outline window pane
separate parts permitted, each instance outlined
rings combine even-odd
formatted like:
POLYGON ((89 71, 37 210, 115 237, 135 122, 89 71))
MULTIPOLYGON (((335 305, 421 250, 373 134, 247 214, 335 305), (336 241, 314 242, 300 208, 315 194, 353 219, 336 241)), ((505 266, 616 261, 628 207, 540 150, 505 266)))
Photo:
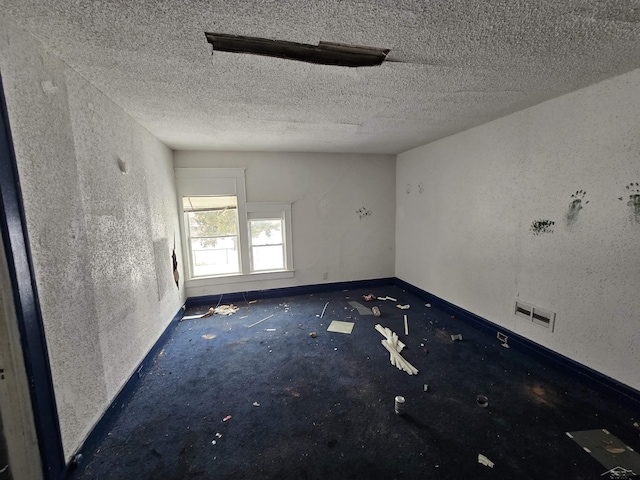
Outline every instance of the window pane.
POLYGON ((284 269, 284 264, 283 245, 270 245, 268 246, 256 246, 252 247, 252 253, 253 271, 272 270, 280 270, 284 269))
POLYGON ((251 242, 252 246, 271 245, 280 245, 283 243, 282 236, 282 219, 271 219, 269 220, 250 220, 250 228, 251 242))
POLYGON ((227 236, 212 238, 192 239, 191 243, 193 267, 194 276, 202 276, 215 275, 239 272, 239 261, 237 236, 227 236))
POLYGON ((190 234, 191 237, 211 237, 220 236, 237 235, 237 209, 228 209, 226 210, 220 210, 200 212, 193 212, 186 214, 188 215, 190 234))

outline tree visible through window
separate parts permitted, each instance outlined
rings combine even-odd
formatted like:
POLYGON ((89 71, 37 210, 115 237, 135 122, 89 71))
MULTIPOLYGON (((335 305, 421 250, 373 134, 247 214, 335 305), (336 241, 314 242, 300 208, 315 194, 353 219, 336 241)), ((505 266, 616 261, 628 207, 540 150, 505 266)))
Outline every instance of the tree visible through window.
POLYGON ((236 273, 240 272, 238 237, 238 226, 237 203, 235 196, 212 197, 183 197, 183 207, 186 217, 188 228, 191 256, 191 263, 194 276, 203 276, 236 273))
POLYGON ((252 271, 281 270, 285 268, 285 255, 283 237, 283 220, 279 218, 277 219, 270 219, 250 220, 249 223, 251 248, 252 262, 252 271))

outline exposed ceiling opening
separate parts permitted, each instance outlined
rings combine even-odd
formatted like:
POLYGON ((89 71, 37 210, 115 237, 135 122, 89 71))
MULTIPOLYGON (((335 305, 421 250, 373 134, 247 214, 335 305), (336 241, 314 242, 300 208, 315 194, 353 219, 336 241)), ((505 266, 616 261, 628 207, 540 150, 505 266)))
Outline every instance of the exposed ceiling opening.
POLYGON ((381 48, 326 42, 321 42, 315 45, 263 38, 205 32, 206 39, 212 46, 214 51, 218 51, 259 55, 318 64, 349 67, 355 67, 376 66, 382 64, 390 50, 381 48))

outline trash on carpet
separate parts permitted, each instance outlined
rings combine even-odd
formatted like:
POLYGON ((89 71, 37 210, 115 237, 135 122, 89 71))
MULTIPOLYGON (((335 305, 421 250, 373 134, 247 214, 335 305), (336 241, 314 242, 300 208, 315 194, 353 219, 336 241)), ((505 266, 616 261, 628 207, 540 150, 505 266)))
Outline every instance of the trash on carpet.
POLYGON ((240 308, 232 304, 228 304, 230 305, 220 305, 216 307, 212 312, 219 315, 228 316, 236 313, 239 309, 240 308))
POLYGON ((257 300, 252 300, 247 302, 250 304, 253 304, 257 302, 257 300))
POLYGON ((260 407, 260 403, 256 402, 253 402, 253 406, 256 407, 260 407))
POLYGON ((428 384, 424 384, 423 387, 423 391, 426 392, 427 392, 429 388, 428 384))
POLYGON ((497 339, 501 342, 502 342, 501 346, 505 348, 510 348, 510 347, 507 342, 508 342, 508 337, 504 334, 500 332, 497 332, 497 339))
POLYGON ((380 317, 381 315, 380 309, 376 306, 375 306, 371 308, 373 315, 377 317, 380 317))
POLYGON ((478 454, 478 462, 488 467, 493 468, 495 464, 484 455, 482 454, 478 454))
POLYGON ((353 301, 349 301, 351 302, 348 302, 351 307, 356 309, 360 315, 373 315, 372 310, 364 306, 358 302, 353 301))
POLYGON ((255 323, 250 325, 246 328, 250 328, 263 322, 273 317, 276 314, 271 314, 271 315, 255 323))
POLYGON ((342 333, 347 334, 351 334, 355 323, 350 322, 346 322, 334 320, 332 321, 327 330, 329 332, 342 333))
POLYGON ((400 309, 405 310, 410 308, 410 305, 409 304, 403 305, 399 304, 395 306, 400 309))
POLYGON ((457 341, 462 341, 462 335, 460 334, 454 334, 456 335, 451 335, 451 340, 454 341, 459 340, 457 341))
POLYGON ((397 301, 397 299, 387 296, 383 297, 378 297, 377 299, 381 301, 389 300, 390 301, 397 301))
POLYGON ((487 397, 484 395, 477 395, 476 400, 477 403, 480 407, 485 408, 488 406, 489 402, 488 397, 487 397))
POLYGON ((373 294, 365 294, 367 295, 363 295, 363 300, 369 302, 367 301, 372 301, 376 299, 376 296, 373 294))
POLYGON ((317 332, 311 332, 310 334, 309 332, 309 337, 314 338, 318 337, 317 336, 317 332))
POLYGON ((426 303, 425 306, 430 308, 431 306, 431 304, 430 303, 426 303))
POLYGON ((218 433, 217 433, 214 435, 218 438, 221 438, 222 436, 222 434, 218 433))
POLYGON ((216 338, 216 335, 214 334, 206 334, 201 336, 203 337, 201 338, 206 339, 212 339, 216 338))
POLYGON ((405 344, 399 340, 398 336, 388 328, 382 327, 379 323, 374 328, 386 338, 380 342, 389 351, 391 364, 397 368, 406 372, 410 375, 415 375, 419 371, 398 353, 405 347, 405 344))
POLYGON ((404 315, 404 323, 405 335, 407 336, 409 335, 408 324, 408 319, 407 315, 404 315))
POLYGON ((325 304, 321 314, 320 314, 319 318, 323 318, 324 315, 328 305, 329 305, 329 302, 325 302, 327 303, 325 304))
POLYGON ((224 422, 225 422, 231 419, 233 417, 230 415, 228 415, 221 420, 224 422))
POLYGON ((394 409, 395 413, 399 415, 403 415, 404 414, 405 404, 405 398, 402 396, 396 396, 394 400, 394 409))

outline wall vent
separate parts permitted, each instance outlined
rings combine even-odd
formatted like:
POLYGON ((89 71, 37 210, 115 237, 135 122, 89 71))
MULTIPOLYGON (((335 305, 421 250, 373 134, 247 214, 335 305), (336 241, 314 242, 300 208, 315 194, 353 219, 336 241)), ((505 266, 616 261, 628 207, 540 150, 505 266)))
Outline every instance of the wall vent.
POLYGON ((555 321, 555 313, 545 309, 530 305, 516 300, 515 307, 515 315, 525 318, 535 324, 548 329, 553 332, 555 321))

